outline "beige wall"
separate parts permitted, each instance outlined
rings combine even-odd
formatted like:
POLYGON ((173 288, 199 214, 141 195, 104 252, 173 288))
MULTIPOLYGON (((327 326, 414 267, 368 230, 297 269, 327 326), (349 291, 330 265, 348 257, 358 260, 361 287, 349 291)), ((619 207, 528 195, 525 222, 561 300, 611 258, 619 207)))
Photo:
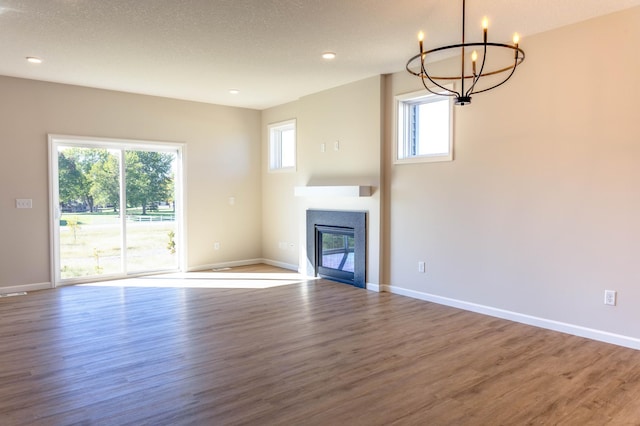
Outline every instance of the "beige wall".
POLYGON ((268 125, 274 123, 290 119, 296 118, 298 151, 304 140, 300 133, 300 125, 301 121, 299 101, 297 101, 262 111, 261 137, 262 141, 262 157, 261 161, 263 213, 262 218, 262 250, 264 258, 282 266, 293 269, 298 269, 299 259, 298 208, 299 199, 293 196, 293 189, 296 184, 298 171, 301 167, 299 160, 299 151, 297 157, 298 166, 296 172, 268 172, 268 125))
MULTIPOLYGON (((638 111, 640 55, 634 54, 640 41, 640 7, 521 40, 528 57, 509 83, 491 92, 474 96, 472 105, 455 109, 455 162, 396 166, 386 161, 387 185, 390 195, 388 233, 390 240, 389 268, 383 280, 393 288, 481 305, 557 322, 640 338, 640 273, 638 268, 640 251, 640 139, 638 135, 638 111), (603 306, 604 289, 618 290, 618 307, 603 306), (417 273, 417 262, 426 261, 427 273, 417 273)), ((403 72, 389 76, 386 105, 391 110, 394 95, 419 89, 419 83, 403 72)), ((392 156, 392 114, 386 114, 386 160, 392 156)))
POLYGON ((305 232, 305 216, 307 208, 368 211, 367 283, 378 284, 380 273, 380 193, 382 78, 378 76, 305 97, 296 102, 263 111, 263 226, 264 230, 263 253, 265 258, 289 264, 305 266, 306 237, 305 232), (268 173, 267 168, 267 124, 288 119, 297 118, 297 169, 295 173, 268 173), (371 197, 350 198, 346 197, 293 197, 294 187, 307 185, 371 185, 374 191, 371 197), (280 241, 294 242, 294 248, 279 249, 280 241), (334 145, 339 140, 339 151, 334 151, 334 145), (320 152, 323 142, 326 146, 325 152, 320 152))
POLYGON ((12 287, 50 282, 47 133, 99 137, 186 142, 188 254, 188 266, 192 268, 231 261, 260 258, 261 205, 260 176, 260 111, 227 107, 4 77, 0 77, 0 118, 0 142, 2 149, 0 164, 0 233, 4 238, 0 248, 0 287, 12 287), (15 209, 15 198, 33 198, 33 210, 15 209), (213 251, 214 240, 221 243, 221 251, 213 251), (233 195, 237 202, 231 207, 227 199, 233 195))

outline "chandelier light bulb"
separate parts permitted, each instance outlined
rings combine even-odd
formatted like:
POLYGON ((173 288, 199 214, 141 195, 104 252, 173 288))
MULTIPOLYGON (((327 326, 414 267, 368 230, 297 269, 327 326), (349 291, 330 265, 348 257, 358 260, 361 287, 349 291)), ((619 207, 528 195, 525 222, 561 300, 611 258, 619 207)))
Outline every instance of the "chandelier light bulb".
POLYGON ((471 55, 472 63, 472 67, 473 75, 476 76, 476 63, 478 56, 477 51, 474 50, 471 55))
POLYGON ((513 42, 516 46, 517 45, 519 44, 519 37, 518 33, 515 33, 513 37, 513 42))
POLYGON ((483 30, 487 30, 488 28, 488 21, 487 17, 484 17, 482 21, 482 26, 483 30))

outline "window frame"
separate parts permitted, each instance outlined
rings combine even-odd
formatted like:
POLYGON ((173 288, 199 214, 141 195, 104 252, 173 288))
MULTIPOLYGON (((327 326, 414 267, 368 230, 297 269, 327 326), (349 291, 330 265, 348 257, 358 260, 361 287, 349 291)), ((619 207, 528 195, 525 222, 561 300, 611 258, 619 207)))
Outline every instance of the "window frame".
POLYGON ((297 171, 297 124, 296 119, 290 119, 288 120, 272 123, 267 126, 268 134, 268 162, 267 166, 270 173, 289 172, 297 171), (294 136, 292 152, 293 160, 293 166, 283 167, 282 164, 283 157, 282 140, 282 133, 288 130, 293 130, 294 136))
POLYGON ((406 93, 395 96, 395 129, 394 164, 404 164, 453 161, 453 154, 454 136, 453 132, 454 112, 454 101, 453 97, 445 97, 431 93, 423 89, 423 90, 406 93), (410 137, 408 136, 410 129, 410 118, 409 110, 412 106, 439 101, 448 101, 448 152, 444 153, 423 155, 413 155, 407 154, 410 150, 410 137))

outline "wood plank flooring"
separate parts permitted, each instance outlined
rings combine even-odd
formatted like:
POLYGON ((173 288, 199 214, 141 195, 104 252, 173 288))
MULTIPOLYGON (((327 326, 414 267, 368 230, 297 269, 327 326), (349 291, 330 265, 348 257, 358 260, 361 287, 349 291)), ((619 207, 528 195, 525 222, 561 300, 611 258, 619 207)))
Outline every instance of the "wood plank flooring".
MULTIPOLYGON (((386 293, 379 294, 319 279, 266 288, 155 288, 99 286, 76 286, 0 299, 0 425, 5 425, 523 425, 613 425, 640 424, 640 352, 386 293)), ((236 269, 225 273, 281 272, 268 266, 236 269)), ((216 283, 221 274, 211 272, 209 280, 216 283)))

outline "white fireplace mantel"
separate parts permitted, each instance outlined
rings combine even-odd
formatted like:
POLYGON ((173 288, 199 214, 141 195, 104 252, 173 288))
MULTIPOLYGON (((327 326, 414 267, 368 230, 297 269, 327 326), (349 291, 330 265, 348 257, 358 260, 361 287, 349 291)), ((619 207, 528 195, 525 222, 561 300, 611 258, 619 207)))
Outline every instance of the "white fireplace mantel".
POLYGON ((330 186, 298 186, 294 187, 294 196, 299 197, 367 197, 371 196, 371 186, 353 185, 332 185, 330 186))

